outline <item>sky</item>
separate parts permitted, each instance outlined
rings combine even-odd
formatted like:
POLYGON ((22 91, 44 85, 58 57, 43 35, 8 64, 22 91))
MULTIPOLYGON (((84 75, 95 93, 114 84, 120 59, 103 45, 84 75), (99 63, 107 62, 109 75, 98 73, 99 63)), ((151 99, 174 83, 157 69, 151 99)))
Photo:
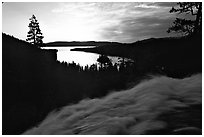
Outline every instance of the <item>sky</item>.
POLYGON ((170 27, 177 16, 177 14, 168 13, 171 7, 176 5, 176 3, 164 2, 158 2, 160 3, 152 2, 146 2, 142 3, 134 2, 5 2, 2 6, 2 31, 7 34, 12 35, 17 38, 25 40, 27 36, 29 20, 34 13, 39 23, 42 32, 44 37, 43 42, 64 41, 107 41, 127 43, 131 43, 139 40, 148 39, 146 38, 168 37, 178 35, 176 34, 170 34, 165 31, 170 27))

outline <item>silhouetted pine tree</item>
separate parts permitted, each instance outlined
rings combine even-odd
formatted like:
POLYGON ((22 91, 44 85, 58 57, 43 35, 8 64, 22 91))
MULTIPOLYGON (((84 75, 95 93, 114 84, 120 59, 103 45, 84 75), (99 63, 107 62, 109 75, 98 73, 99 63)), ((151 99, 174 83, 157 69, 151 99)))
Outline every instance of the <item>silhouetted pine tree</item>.
POLYGON ((29 19, 30 21, 29 26, 28 26, 30 30, 29 30, 26 41, 30 41, 31 44, 37 44, 35 45, 39 46, 43 43, 42 39, 44 38, 42 35, 39 25, 39 24, 35 16, 36 15, 31 15, 33 16, 29 19))
POLYGON ((99 59, 98 57, 97 62, 99 62, 101 68, 106 68, 109 66, 107 65, 111 63, 111 60, 105 55, 99 55, 99 59))
POLYGON ((175 18, 177 19, 173 22, 173 26, 170 27, 167 31, 168 33, 173 32, 177 32, 185 34, 183 35, 200 34, 202 31, 202 3, 200 2, 181 2, 177 3, 179 7, 176 8, 172 7, 172 10, 171 8, 170 13, 174 12, 180 14, 184 13, 186 14, 190 14, 195 17, 195 20, 184 19, 180 18, 175 18))

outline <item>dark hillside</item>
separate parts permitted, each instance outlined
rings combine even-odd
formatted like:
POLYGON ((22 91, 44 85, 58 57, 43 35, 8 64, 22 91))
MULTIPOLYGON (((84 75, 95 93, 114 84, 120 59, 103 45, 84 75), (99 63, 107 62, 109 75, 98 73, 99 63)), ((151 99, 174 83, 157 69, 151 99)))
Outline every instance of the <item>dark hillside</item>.
POLYGON ((3 102, 3 134, 17 134, 24 129, 29 126, 35 123, 38 118, 42 115, 37 109, 43 107, 43 101, 45 97, 49 93, 45 93, 44 90, 49 90, 49 86, 45 84, 53 81, 54 77, 49 74, 55 71, 50 66, 55 63, 56 59, 56 50, 42 50, 26 42, 17 39, 8 35, 2 34, 2 75, 3 73, 2 80, 3 84, 2 88, 3 92, 2 94, 3 102), (18 129, 15 128, 18 127, 18 129))
POLYGON ((172 77, 183 77, 194 73, 201 72, 202 68, 202 40, 201 36, 195 36, 193 37, 170 38, 153 38, 136 42, 131 44, 112 45, 108 44, 104 46, 100 46, 95 48, 85 48, 87 49, 80 48, 76 48, 71 50, 79 51, 92 52, 107 55, 114 56, 118 56, 133 59, 135 63, 135 69, 137 73, 143 73, 141 74, 150 73, 162 73, 172 77))
POLYGON ((100 71, 88 69, 83 70, 80 66, 73 63, 61 63, 56 60, 56 50, 42 50, 28 43, 5 34, 2 34, 2 68, 3 66, 2 73, 3 74, 2 81, 3 115, 3 134, 20 134, 29 128, 32 127, 45 118, 46 115, 52 110, 68 104, 77 102, 84 98, 92 98, 106 95, 111 89, 124 89, 128 79, 128 75, 120 73, 117 71, 100 71))
POLYGON ((202 71, 202 42, 201 37, 185 37, 181 38, 170 38, 152 39, 151 41, 147 41, 135 43, 130 46, 134 47, 130 55, 135 61, 137 66, 139 70, 154 71, 154 70, 159 68, 163 70, 163 72, 170 76, 177 77, 188 75, 202 71))

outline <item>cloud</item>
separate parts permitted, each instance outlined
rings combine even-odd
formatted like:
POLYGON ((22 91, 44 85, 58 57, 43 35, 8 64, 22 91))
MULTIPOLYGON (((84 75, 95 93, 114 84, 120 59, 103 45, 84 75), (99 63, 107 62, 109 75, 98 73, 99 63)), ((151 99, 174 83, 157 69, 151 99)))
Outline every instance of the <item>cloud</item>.
POLYGON ((146 9, 151 9, 149 8, 154 9, 156 9, 160 8, 160 7, 154 4, 150 3, 141 3, 133 7, 138 8, 139 8, 143 9, 141 8, 146 9))
POLYGON ((173 17, 169 17, 167 20, 165 15, 165 17, 160 16, 156 17, 154 16, 152 17, 146 16, 144 17, 131 18, 127 18, 125 19, 120 21, 120 24, 113 26, 105 28, 102 34, 103 34, 103 37, 111 39, 114 41, 117 41, 117 39, 122 39, 124 43, 125 42, 132 42, 146 38, 155 37, 161 37, 168 36, 170 35, 166 32, 167 30, 170 26, 174 19, 173 17))
POLYGON ((89 99, 83 100, 77 104, 67 106, 61 109, 60 111, 51 113, 43 122, 36 127, 27 131, 24 134, 38 135, 42 134, 46 135, 53 134, 57 135, 62 134, 76 134, 87 135, 106 134, 110 135, 119 134, 145 134, 149 131, 164 129, 169 126, 173 129, 185 127, 187 127, 189 123, 186 120, 186 116, 187 118, 191 117, 192 120, 197 119, 188 113, 184 112, 186 108, 189 113, 190 109, 190 106, 202 104, 202 78, 201 74, 193 76, 189 78, 181 79, 176 79, 164 77, 156 77, 150 80, 147 80, 142 82, 131 89, 123 91, 118 92, 114 92, 101 99, 89 99), (168 119, 160 119, 160 115, 169 113, 171 112, 175 115, 170 114, 173 124, 168 126, 168 119), (178 119, 174 119, 176 115, 184 119, 180 121, 178 119))
MULTIPOLYGON (((163 5, 159 3, 130 3, 123 7, 125 7, 122 13, 119 14, 114 16, 113 18, 108 18, 111 20, 116 19, 118 23, 117 24, 115 23, 108 26, 103 27, 101 33, 102 37, 111 41, 116 41, 120 40, 120 42, 133 42, 146 38, 153 37, 168 36, 167 32, 166 31, 175 18, 175 15, 170 14, 169 11, 170 8, 166 5, 172 5, 172 3, 164 4, 163 5)), ((118 4, 117 8, 121 10, 121 8, 118 4)), ((117 14, 117 10, 113 10, 116 11, 117 14)))
POLYGON ((26 37, 27 32, 27 28, 23 26, 28 23, 28 18, 33 14, 35 14, 41 25, 42 31, 45 37, 44 42, 54 41, 58 41, 63 40, 63 41, 82 40, 93 40, 97 41, 101 40, 108 41, 128 42, 128 43, 150 37, 168 36, 166 33, 166 29, 168 29, 168 24, 172 23, 175 17, 175 14, 170 14, 169 11, 173 5, 177 3, 157 2, 90 2, 72 2, 48 3, 44 3, 6 3, 3 8, 3 20, 4 32, 7 32, 15 34, 19 32, 19 30, 17 31, 14 26, 11 22, 15 22, 17 18, 22 18, 15 23, 22 24, 20 29, 24 31, 23 37, 26 37), (154 20, 153 17, 157 19, 159 20, 154 20), (137 34, 141 34, 140 36, 137 34), (11 13, 9 12, 14 11, 11 13))
POLYGON ((170 8, 176 5, 176 3, 170 2, 110 2, 89 2, 87 3, 61 3, 59 7, 52 12, 61 13, 65 23, 66 21, 68 25, 77 24, 74 22, 78 22, 78 24, 81 28, 85 26, 89 26, 96 35, 95 40, 116 41, 121 42, 125 42, 129 43, 146 38, 155 37, 160 37, 173 36, 176 34, 169 34, 165 32, 171 25, 176 16, 177 15, 169 13, 170 8))
POLYGON ((155 5, 162 7, 171 7, 176 6, 177 2, 158 2, 153 4, 157 4, 155 5))

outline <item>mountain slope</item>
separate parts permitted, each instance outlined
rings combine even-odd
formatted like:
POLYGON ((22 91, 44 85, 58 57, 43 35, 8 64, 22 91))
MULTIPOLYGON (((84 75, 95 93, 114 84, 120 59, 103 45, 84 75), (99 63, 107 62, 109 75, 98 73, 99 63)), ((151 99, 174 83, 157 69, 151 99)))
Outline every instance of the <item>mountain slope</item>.
POLYGON ((162 73, 172 77, 183 77, 195 73, 202 71, 202 40, 201 36, 196 36, 192 37, 170 38, 155 38, 144 40, 129 44, 113 45, 109 44, 93 48, 76 48, 71 50, 76 51, 81 51, 90 52, 107 55, 112 56, 116 56, 128 58, 133 59, 135 63, 135 69, 137 73, 143 73, 143 74, 151 72, 153 73, 157 73, 162 71, 162 73))

